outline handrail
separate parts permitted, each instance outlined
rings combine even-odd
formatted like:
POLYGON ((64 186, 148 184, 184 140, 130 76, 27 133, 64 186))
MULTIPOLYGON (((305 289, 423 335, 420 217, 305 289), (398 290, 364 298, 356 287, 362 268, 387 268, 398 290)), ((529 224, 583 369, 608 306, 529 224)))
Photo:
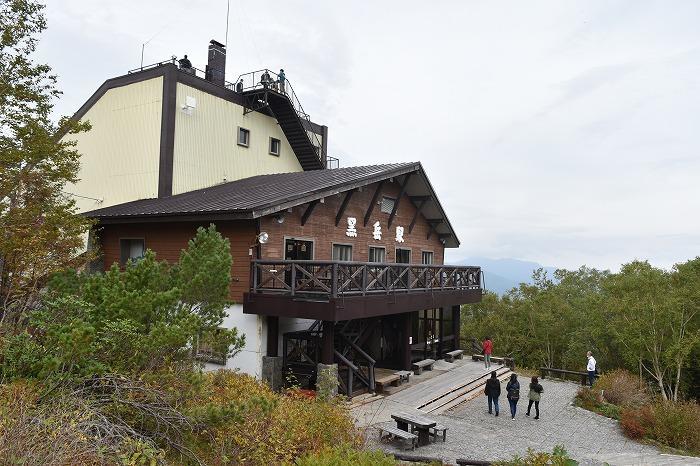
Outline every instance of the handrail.
POLYGON ((416 292, 455 290, 482 290, 480 267, 410 264, 398 264, 363 262, 297 260, 253 260, 251 264, 253 281, 251 285, 251 293, 280 293, 292 296, 301 295, 308 295, 332 297, 403 292, 409 293, 416 292))
MULTIPOLYGON (((310 115, 304 109, 289 79, 285 75, 284 85, 283 89, 278 74, 266 68, 241 74, 236 78, 236 83, 243 80, 243 84, 241 89, 243 92, 261 89, 268 90, 272 90, 288 97, 298 117, 305 120, 311 125, 310 115), (271 77, 271 81, 264 81, 260 78, 266 73, 271 77)), ((327 162, 326 158, 327 156, 315 132, 306 130, 306 132, 312 144, 317 148, 318 152, 317 156, 325 166, 327 162)), ((230 84, 230 89, 236 89, 236 84, 230 84)))

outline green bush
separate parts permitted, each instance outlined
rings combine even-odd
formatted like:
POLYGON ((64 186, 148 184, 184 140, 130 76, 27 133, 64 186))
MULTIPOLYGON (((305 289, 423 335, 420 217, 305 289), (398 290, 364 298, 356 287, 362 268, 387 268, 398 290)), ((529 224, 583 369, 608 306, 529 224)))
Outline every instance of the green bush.
POLYGON ((362 450, 354 448, 351 445, 343 444, 338 446, 328 447, 318 452, 305 455, 295 461, 295 466, 394 466, 399 463, 391 456, 379 451, 372 451, 362 450))
POLYGON ((571 459, 562 445, 558 445, 553 448, 552 453, 546 452, 536 452, 532 449, 528 449, 526 457, 514 456, 512 460, 503 462, 498 462, 493 464, 504 466, 574 466, 578 464, 575 460, 571 459))

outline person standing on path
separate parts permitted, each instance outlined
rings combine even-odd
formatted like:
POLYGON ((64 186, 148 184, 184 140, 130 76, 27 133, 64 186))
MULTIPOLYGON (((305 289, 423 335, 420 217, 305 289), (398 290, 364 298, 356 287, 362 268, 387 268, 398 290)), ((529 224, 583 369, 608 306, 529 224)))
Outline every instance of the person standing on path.
POLYGON ((501 386, 499 381, 496 375, 496 371, 491 372, 491 377, 487 381, 485 387, 484 392, 487 397, 488 401, 488 413, 492 415, 492 403, 495 409, 495 416, 497 417, 499 414, 499 408, 498 399, 501 393, 501 386))
POLYGON ((482 344, 483 352, 484 356, 485 368, 488 369, 491 367, 491 357, 493 346, 491 339, 487 336, 482 344))
POLYGON ((529 398, 527 411, 525 416, 530 416, 531 408, 534 402, 536 413, 535 419, 539 419, 539 403, 541 399, 541 394, 543 393, 543 389, 542 385, 538 383, 538 377, 534 376, 536 377, 532 377, 531 382, 529 388, 529 393, 528 398, 529 398))
POLYGON ((589 385, 592 387, 595 381, 596 367, 597 362, 593 356, 591 351, 587 351, 587 360, 588 358, 587 367, 588 377, 589 381, 589 385))
POLYGON ((520 385, 517 379, 517 375, 514 373, 510 375, 510 379, 506 387, 508 401, 509 401, 512 420, 515 420, 516 411, 517 405, 519 398, 519 393, 520 385))

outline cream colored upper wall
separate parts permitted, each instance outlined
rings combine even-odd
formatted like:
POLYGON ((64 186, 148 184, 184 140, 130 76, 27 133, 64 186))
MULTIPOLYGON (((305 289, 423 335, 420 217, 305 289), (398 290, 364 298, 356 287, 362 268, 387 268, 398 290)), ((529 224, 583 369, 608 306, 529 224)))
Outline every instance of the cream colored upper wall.
POLYGON ((178 82, 173 169, 173 195, 214 185, 222 182, 235 180, 262 174, 303 171, 298 160, 275 119, 257 112, 249 113, 243 116, 243 107, 178 82), (239 126, 250 130, 250 143, 248 148, 237 145, 237 134, 239 126), (281 152, 279 157, 269 154, 269 137, 278 138, 281 142, 281 152), (194 97, 197 106, 188 112, 183 111, 187 96, 194 97))
POLYGON ((64 137, 77 140, 77 149, 82 155, 78 183, 66 187, 67 192, 92 198, 103 199, 101 203, 93 200, 75 197, 79 211, 87 211, 138 199, 158 197, 158 184, 163 78, 159 77, 108 90, 83 116, 82 121, 90 120, 93 128, 88 132, 64 137))

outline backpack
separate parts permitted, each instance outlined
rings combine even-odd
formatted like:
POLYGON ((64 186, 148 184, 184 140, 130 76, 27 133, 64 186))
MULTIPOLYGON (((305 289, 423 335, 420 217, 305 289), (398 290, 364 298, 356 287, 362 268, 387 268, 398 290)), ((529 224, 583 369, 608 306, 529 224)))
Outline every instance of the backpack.
POLYGON ((519 398, 519 386, 516 387, 514 386, 508 390, 508 398, 512 400, 518 400, 519 398))

